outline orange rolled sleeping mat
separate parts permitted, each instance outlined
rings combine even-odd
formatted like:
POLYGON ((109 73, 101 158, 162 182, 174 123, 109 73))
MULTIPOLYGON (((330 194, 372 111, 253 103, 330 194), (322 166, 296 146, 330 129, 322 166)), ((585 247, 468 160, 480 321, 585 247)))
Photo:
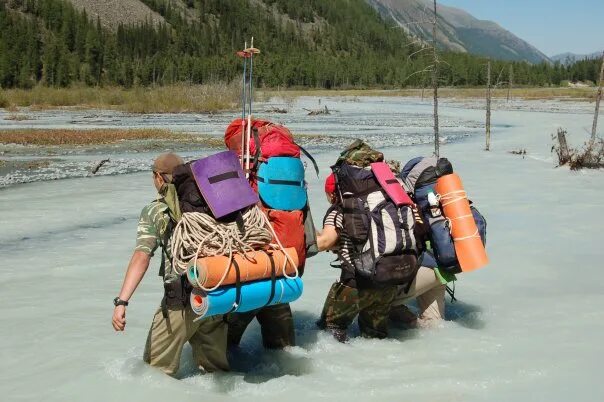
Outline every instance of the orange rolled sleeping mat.
POLYGON ((453 173, 441 177, 436 181, 435 190, 440 196, 440 201, 444 216, 450 220, 451 236, 452 236, 458 261, 463 272, 473 271, 482 267, 488 264, 488 258, 471 211, 469 202, 460 177, 457 174, 453 173))
POLYGON ((235 253, 229 266, 229 256, 216 256, 199 258, 189 264, 186 277, 193 287, 209 290, 218 286, 231 285, 237 283, 237 267, 240 273, 240 282, 247 282, 271 278, 273 265, 275 270, 275 277, 292 276, 296 275, 299 261, 295 247, 282 250, 260 250, 251 252, 246 255, 235 253))

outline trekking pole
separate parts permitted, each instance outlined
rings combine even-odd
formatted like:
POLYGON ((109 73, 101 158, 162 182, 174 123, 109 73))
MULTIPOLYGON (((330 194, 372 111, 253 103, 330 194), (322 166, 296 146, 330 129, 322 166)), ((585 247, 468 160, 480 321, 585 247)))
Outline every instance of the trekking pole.
POLYGON ((241 129, 241 151, 240 156, 242 168, 244 167, 245 136, 245 127, 246 107, 247 103, 246 94, 246 90, 247 84, 246 80, 247 68, 247 55, 245 51, 247 47, 247 40, 244 44, 244 50, 237 53, 238 56, 243 58, 244 64, 243 68, 242 91, 242 106, 241 129))
POLYGON ((247 124, 246 147, 246 164, 245 169, 246 173, 246 177, 249 178, 250 166, 250 145, 251 137, 252 115, 253 89, 253 55, 261 52, 253 46, 253 38, 252 36, 250 47, 244 50, 250 58, 249 86, 249 92, 248 94, 249 98, 248 119, 247 124))

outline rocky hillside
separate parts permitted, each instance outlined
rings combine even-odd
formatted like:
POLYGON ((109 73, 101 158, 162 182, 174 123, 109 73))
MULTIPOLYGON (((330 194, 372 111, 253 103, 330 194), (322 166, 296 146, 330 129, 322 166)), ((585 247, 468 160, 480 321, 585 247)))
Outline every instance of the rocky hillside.
MULTIPOLYGON (((477 19, 463 10, 456 8, 438 5, 438 12, 440 19, 437 32, 437 39, 442 48, 453 51, 470 53, 504 60, 525 61, 532 63, 548 62, 549 60, 547 56, 531 45, 500 26, 495 22, 477 19)), ((432 28, 430 24, 425 22, 432 18, 431 10, 432 0, 367 0, 383 17, 393 20, 411 34, 423 39, 432 39, 432 28), (424 23, 414 23, 419 21, 424 21, 424 23)))
POLYGON ((156 25, 161 22, 164 22, 164 18, 156 12, 152 10, 142 2, 137 0, 68 0, 79 10, 85 10, 89 17, 95 20, 99 18, 103 26, 110 29, 116 29, 119 24, 126 25, 149 21, 156 25))

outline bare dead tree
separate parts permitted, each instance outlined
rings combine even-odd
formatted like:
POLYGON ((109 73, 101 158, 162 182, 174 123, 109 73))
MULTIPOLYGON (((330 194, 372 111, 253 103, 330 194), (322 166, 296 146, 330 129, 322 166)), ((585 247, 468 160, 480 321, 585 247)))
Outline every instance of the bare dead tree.
MULTIPOLYGON (((415 71, 405 78, 405 81, 414 76, 420 74, 431 73, 431 78, 433 91, 434 119, 434 155, 439 157, 440 153, 439 119, 438 112, 438 99, 439 75, 438 64, 446 62, 438 57, 437 40, 436 36, 438 23, 437 2, 433 0, 433 6, 431 11, 429 5, 425 5, 423 11, 423 15, 421 19, 417 21, 413 21, 401 24, 405 26, 412 25, 431 24, 432 30, 432 38, 429 42, 418 39, 412 42, 409 46, 414 45, 419 45, 419 49, 411 53, 408 57, 410 59, 415 56, 426 52, 430 52, 431 64, 420 71, 415 71)), ((424 89, 425 85, 422 85, 422 100, 424 97, 424 89)))
POLYGON ((488 61, 487 66, 487 79, 486 102, 486 120, 485 127, 486 133, 485 131, 486 137, 486 146, 485 150, 490 151, 491 127, 491 63, 492 62, 488 61))
POLYGON ((432 39, 433 61, 432 77, 434 105, 434 143, 435 149, 434 153, 437 158, 439 157, 439 129, 438 106, 438 56, 436 38, 436 34, 438 18, 436 0, 433 0, 433 6, 434 18, 432 22, 432 39))
POLYGON ((599 81, 598 91, 596 97, 594 118, 593 122, 591 135, 590 146, 593 146, 596 140, 596 135, 598 119, 600 104, 603 94, 604 69, 604 51, 602 54, 602 60, 600 72, 599 81))

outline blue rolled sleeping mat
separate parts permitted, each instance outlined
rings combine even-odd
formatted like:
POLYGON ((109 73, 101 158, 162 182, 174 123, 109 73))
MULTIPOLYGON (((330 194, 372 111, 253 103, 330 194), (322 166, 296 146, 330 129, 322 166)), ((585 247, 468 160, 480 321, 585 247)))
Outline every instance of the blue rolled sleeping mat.
POLYGON ((199 317, 199 319, 233 312, 245 312, 257 309, 266 306, 292 302, 298 299, 302 295, 303 289, 303 284, 302 279, 298 277, 291 279, 285 277, 274 280, 274 288, 272 279, 241 283, 239 287, 239 293, 236 285, 222 287, 214 291, 206 292, 198 289, 194 289, 190 297, 191 306, 193 310, 199 317))

